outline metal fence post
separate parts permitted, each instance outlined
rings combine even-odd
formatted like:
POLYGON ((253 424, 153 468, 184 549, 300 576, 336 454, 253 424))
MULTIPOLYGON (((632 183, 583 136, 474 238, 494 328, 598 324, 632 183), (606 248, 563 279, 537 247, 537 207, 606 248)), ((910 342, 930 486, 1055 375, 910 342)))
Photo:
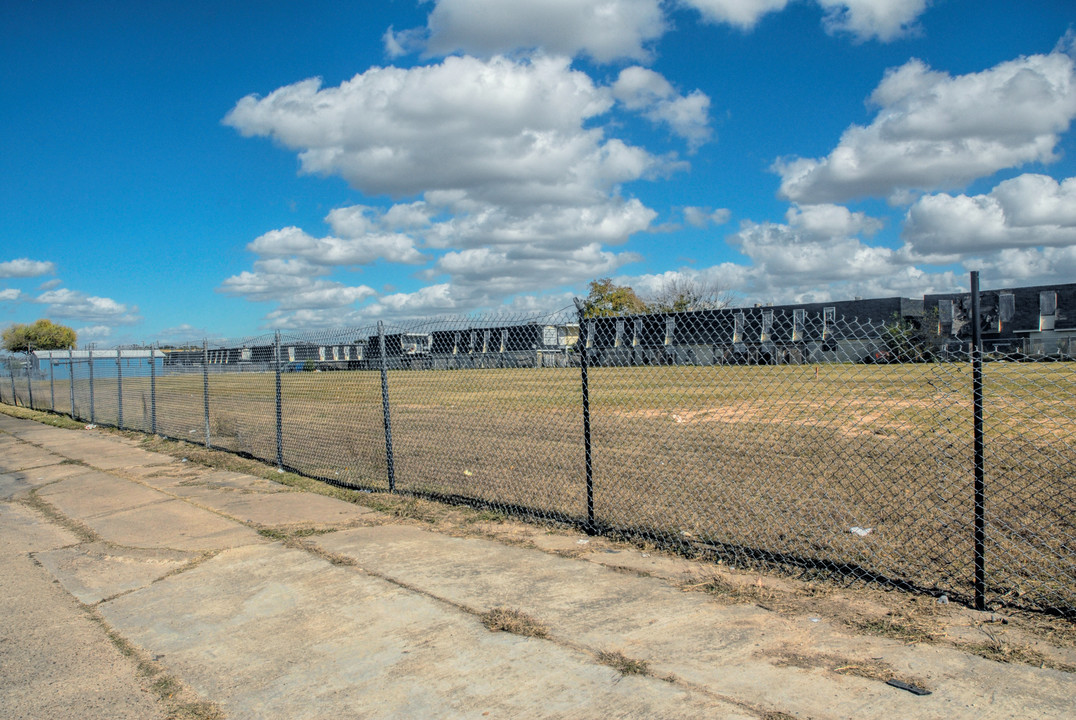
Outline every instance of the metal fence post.
POLYGON ((117 348, 117 356, 116 360, 117 372, 117 427, 122 430, 123 428, 123 408, 122 385, 122 366, 121 362, 122 350, 117 348))
POLYGON ((383 322, 378 320, 378 329, 381 366, 380 368, 383 410, 383 418, 385 433, 387 469, 387 474, 390 492, 395 492, 395 475, 391 426, 391 418, 388 388, 387 371, 386 345, 383 322))
POLYGON ((93 351, 91 348, 88 352, 89 391, 90 415, 90 423, 94 424, 95 422, 94 382, 93 363, 93 351))
POLYGON ((50 388, 50 409, 54 412, 56 407, 55 400, 54 373, 54 363, 51 352, 50 350, 49 362, 50 374, 49 372, 50 388))
POLYGON ((208 348, 207 339, 203 339, 203 389, 204 411, 204 423, 205 445, 207 449, 211 449, 210 424, 209 395, 209 375, 208 348))
POLYGON ((579 326, 579 337, 576 344, 580 354, 584 446, 586 495, 587 523, 586 531, 592 534, 596 531, 594 505, 594 494, 590 405, 589 398, 588 357, 586 340, 587 336, 587 327, 583 301, 577 298, 574 301, 578 312, 579 326))
POLYGON ((15 376, 14 356, 8 357, 8 368, 12 394, 12 405, 17 407, 17 395, 14 374, 15 376))
POLYGON ((34 409, 33 395, 32 390, 31 372, 32 364, 31 358, 32 354, 32 346, 28 345, 27 352, 26 371, 29 408, 34 409))
POLYGON ((282 393, 280 332, 276 330, 275 337, 275 387, 276 403, 275 407, 276 427, 277 457, 277 461, 278 469, 283 470, 283 446, 282 423, 282 393))
POLYGON ((75 379, 74 374, 73 349, 69 348, 68 356, 69 364, 69 386, 71 410, 71 415, 72 419, 77 419, 76 412, 74 387, 75 379))
POLYGON ((971 289, 972 341, 971 355, 973 382, 974 462, 974 601, 976 610, 985 610, 985 479, 984 450, 983 409, 982 346, 980 308, 979 271, 971 271, 970 278, 971 289))
POLYGON ((150 399, 151 433, 155 435, 157 431, 156 412, 156 372, 155 368, 156 356, 156 343, 150 345, 150 383, 151 397, 150 399))

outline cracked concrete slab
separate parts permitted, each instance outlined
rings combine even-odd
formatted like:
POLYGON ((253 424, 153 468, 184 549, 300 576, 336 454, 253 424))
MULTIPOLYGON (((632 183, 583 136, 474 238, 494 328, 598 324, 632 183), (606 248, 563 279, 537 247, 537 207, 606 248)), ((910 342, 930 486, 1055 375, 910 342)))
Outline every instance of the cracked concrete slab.
POLYGON ((298 492, 257 493, 243 494, 230 493, 224 494, 218 489, 203 487, 185 488, 182 494, 177 487, 176 492, 216 511, 241 522, 273 527, 299 526, 316 529, 332 528, 357 524, 375 512, 368 508, 322 496, 298 492))
POLYGON ((628 656, 648 661, 658 674, 670 673, 721 696, 814 718, 848 718, 869 710, 874 716, 912 717, 921 712, 930 717, 1011 718, 1026 712, 1040 717, 1061 716, 1070 710, 1075 683, 1071 674, 1053 670, 1000 664, 948 648, 907 646, 893 640, 848 635, 824 621, 783 617, 752 605, 721 606, 699 593, 685 593, 658 580, 624 573, 596 565, 475 538, 449 538, 410 526, 381 526, 348 530, 308 540, 326 551, 352 559, 365 570, 455 604, 482 610, 498 603, 521 610, 551 628, 554 635, 596 649, 608 649, 611 642, 628 656), (780 661, 790 652, 834 653, 853 663, 876 659, 929 685, 934 694, 922 698, 896 689, 878 680, 788 666, 780 661), (984 696, 984 683, 996 692, 984 696))
POLYGON ((172 492, 178 495, 194 493, 209 494, 217 490, 232 491, 268 494, 275 493, 287 493, 296 492, 289 488, 265 479, 228 471, 213 471, 195 466, 185 479, 171 486, 172 492))
POLYGON ((5 718, 52 718, 58 720, 113 720, 117 718, 163 719, 166 715, 141 684, 135 662, 123 656, 102 631, 79 607, 77 601, 65 592, 26 552, 61 546, 78 540, 69 532, 50 523, 28 508, 3 502, 0 506, 0 594, 4 599, 4 612, 0 614, 0 707, 5 718))
POLYGON ((0 475, 0 499, 14 499, 27 496, 35 489, 64 478, 83 472, 87 469, 79 465, 63 464, 49 465, 0 475))
POLYGON ((22 505, 7 503, 0 503, 0 552, 11 554, 28 554, 34 551, 58 548, 79 543, 79 538, 64 528, 48 523, 36 512, 22 505))
POLYGON ((73 595, 82 603, 91 605, 120 594, 144 587, 172 572, 180 569, 201 557, 200 553, 160 549, 123 548, 103 543, 85 543, 79 546, 34 552, 34 557, 73 595))
POLYGON ((168 548, 177 550, 206 551, 266 542, 257 532, 206 510, 195 507, 181 500, 173 499, 88 519, 83 522, 103 539, 116 544, 142 548, 168 548))
POLYGON ((96 438, 87 437, 80 442, 63 443, 60 452, 66 457, 84 462, 102 470, 113 470, 131 467, 139 467, 172 464, 172 458, 165 460, 162 456, 136 448, 99 442, 96 438))
POLYGON ((39 490, 37 494, 66 515, 84 522, 96 517, 124 510, 167 501, 171 499, 168 495, 97 470, 83 468, 81 473, 62 479, 39 490))
POLYGON ((35 446, 22 443, 5 447, 0 456, 0 472, 6 473, 58 464, 64 461, 64 457, 35 446))
POLYGON ((532 638, 489 632, 476 618, 434 600, 299 551, 270 545, 229 550, 193 569, 99 606, 109 623, 160 658, 199 691, 222 705, 230 718, 300 717, 309 718, 368 717, 391 718, 438 717, 619 718, 686 717, 757 718, 756 714, 654 678, 621 676, 582 652, 532 638))

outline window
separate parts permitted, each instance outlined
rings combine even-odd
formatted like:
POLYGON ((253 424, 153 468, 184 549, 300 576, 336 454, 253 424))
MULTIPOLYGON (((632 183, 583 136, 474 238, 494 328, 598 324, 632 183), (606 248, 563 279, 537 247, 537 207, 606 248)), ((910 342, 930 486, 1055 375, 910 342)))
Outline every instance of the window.
POLYGON ((767 310, 762 313, 762 324, 760 336, 760 341, 765 342, 770 340, 772 332, 774 314, 772 310, 767 310))
POLYGON ((1040 293, 1039 303, 1040 305, 1040 330, 1053 330, 1055 327, 1057 308, 1057 296, 1055 291, 1044 291, 1040 293))
POLYGON ((676 321, 674 317, 670 317, 665 319, 665 338, 664 345, 672 345, 674 341, 676 321))
POLYGON ((803 309, 796 309, 793 313, 793 329, 792 338, 794 342, 803 340, 803 336, 805 324, 806 311, 803 309))
POLYGON ((614 347, 618 347, 622 346, 623 342, 623 338, 625 330, 625 325, 623 320, 616 320, 616 331, 614 343, 614 347))
POLYGON ((640 344, 642 333, 642 318, 636 318, 633 323, 633 346, 637 346, 640 344))
POLYGON ((489 351, 491 333, 490 330, 485 330, 483 334, 483 339, 482 352, 484 353, 489 351))
POLYGON ((823 339, 828 339, 832 333, 836 318, 836 307, 827 307, 823 309, 823 331, 822 333, 823 339))
POLYGON ((999 319, 1000 322, 1011 322, 1015 316, 1015 298, 1013 293, 1000 293, 998 297, 999 319))
POLYGON ((502 353, 506 351, 508 334, 508 329, 502 329, 500 333, 500 348, 499 352, 502 353))
POLYGON ((952 324, 954 316, 954 304, 952 300, 939 300, 938 305, 938 316, 940 324, 952 324))
POLYGON ((734 315, 733 342, 736 343, 742 342, 745 318, 744 313, 739 312, 734 315))

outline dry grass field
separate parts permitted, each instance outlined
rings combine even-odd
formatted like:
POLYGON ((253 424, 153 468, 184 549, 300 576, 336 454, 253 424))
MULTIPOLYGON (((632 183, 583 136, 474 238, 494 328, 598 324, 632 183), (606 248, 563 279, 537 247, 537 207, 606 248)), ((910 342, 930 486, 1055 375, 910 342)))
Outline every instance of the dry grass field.
MULTIPOLYGON (((904 365, 824 365, 602 368, 590 369, 595 522, 601 527, 675 544, 692 553, 716 552, 743 563, 762 558, 886 578, 966 596, 971 592, 974 472, 971 369, 964 363, 904 365)), ((389 371, 395 481, 398 490, 459 497, 549 517, 587 518, 579 369, 389 371)), ((1076 528, 1076 363, 993 363, 984 365, 987 592, 992 599, 1076 611, 1076 528)), ((380 377, 377 372, 326 372, 283 375, 283 443, 285 464, 308 475, 375 489, 388 488, 380 377)), ((264 373, 210 374, 210 440, 213 446, 276 460, 275 377, 264 373)), ((205 440, 203 380, 201 373, 157 377, 157 433, 201 443, 205 440)), ((123 426, 149 431, 151 406, 148 377, 123 377, 123 426)), ((96 422, 117 425, 116 379, 98 378, 93 389, 96 422)), ((58 411, 70 411, 70 385, 45 381, 34 384, 35 406, 47 409, 54 388, 58 411)), ((88 381, 80 377, 75 388, 76 413, 89 419, 88 381)))

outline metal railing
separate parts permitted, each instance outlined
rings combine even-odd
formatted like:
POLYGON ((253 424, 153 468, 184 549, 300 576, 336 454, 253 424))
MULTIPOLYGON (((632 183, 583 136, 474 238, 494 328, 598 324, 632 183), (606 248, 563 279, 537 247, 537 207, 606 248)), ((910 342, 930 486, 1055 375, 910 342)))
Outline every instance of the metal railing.
POLYGON ((961 353, 937 353, 898 319, 882 323, 839 317, 811 317, 754 308, 723 312, 590 319, 575 312, 537 318, 460 318, 254 338, 217 347, 203 341, 180 348, 70 352, 0 358, 0 401, 68 414, 83 421, 154 433, 245 454, 345 487, 406 493, 493 508, 522 516, 572 523, 588 531, 652 541, 695 556, 718 558, 736 565, 826 573, 937 594, 981 608, 1008 605, 1076 617, 1076 364, 1069 355, 982 354, 978 337, 961 353))

